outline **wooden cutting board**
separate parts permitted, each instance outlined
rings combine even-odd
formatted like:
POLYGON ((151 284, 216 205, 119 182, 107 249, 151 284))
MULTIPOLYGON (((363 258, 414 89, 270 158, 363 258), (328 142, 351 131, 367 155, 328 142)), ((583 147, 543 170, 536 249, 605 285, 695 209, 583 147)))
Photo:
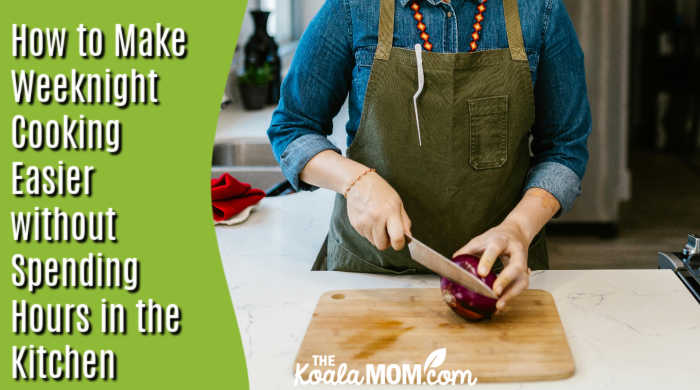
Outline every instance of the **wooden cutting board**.
MULTIPOLYGON (((296 358, 296 363, 309 364, 310 369, 328 367, 316 367, 312 359, 312 355, 334 355, 336 364, 347 363, 349 369, 356 369, 364 373, 366 364, 424 364, 431 353, 442 348, 447 348, 446 359, 438 370, 470 370, 479 382, 514 382, 564 379, 573 375, 575 368, 573 359, 552 295, 545 291, 529 289, 513 300, 504 313, 486 321, 475 323, 468 322, 456 315, 443 301, 439 288, 424 289, 388 289, 332 291, 324 294, 319 301, 296 358)), ((302 377, 306 379, 308 371, 302 377)))

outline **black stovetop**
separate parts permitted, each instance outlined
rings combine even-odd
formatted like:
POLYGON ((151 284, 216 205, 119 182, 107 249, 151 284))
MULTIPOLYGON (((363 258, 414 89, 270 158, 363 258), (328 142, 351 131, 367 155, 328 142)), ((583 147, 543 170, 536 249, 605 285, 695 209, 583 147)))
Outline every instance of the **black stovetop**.
POLYGON ((659 269, 669 269, 673 270, 686 287, 687 287, 700 304, 700 235, 694 234, 689 234, 687 243, 681 252, 659 252, 659 269))

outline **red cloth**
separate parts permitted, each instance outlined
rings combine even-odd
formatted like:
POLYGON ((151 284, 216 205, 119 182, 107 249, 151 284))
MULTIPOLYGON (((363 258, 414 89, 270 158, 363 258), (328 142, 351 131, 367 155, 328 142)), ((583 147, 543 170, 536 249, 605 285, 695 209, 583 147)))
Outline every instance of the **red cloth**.
POLYGON ((231 218, 248 207, 257 204, 265 195, 264 191, 257 189, 253 189, 250 184, 240 182, 229 174, 225 173, 219 177, 211 180, 211 194, 213 210, 213 216, 215 221, 223 221, 231 218))

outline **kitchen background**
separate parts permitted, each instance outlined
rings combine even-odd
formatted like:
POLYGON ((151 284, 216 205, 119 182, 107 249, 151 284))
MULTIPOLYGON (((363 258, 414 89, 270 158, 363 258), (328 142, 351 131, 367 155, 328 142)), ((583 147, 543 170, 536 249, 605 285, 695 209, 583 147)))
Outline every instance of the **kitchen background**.
MULTIPOLYGON (((700 233, 700 75, 700 5, 698 0, 565 0, 586 56, 587 78, 594 123, 589 145, 591 157, 580 197, 574 210, 548 226, 551 266, 556 269, 657 268, 657 251, 678 251, 683 247, 688 233, 700 233)), ((250 0, 248 6, 251 11, 262 9, 271 13, 253 12, 246 16, 228 78, 217 129, 212 172, 213 178, 227 171, 240 180, 273 194, 286 193, 285 181, 273 156, 265 134, 274 108, 275 90, 293 55, 296 42, 324 0, 250 0), (259 33, 255 39, 256 18, 259 33), (275 40, 268 39, 263 30, 275 40)), ((348 113, 344 109, 335 120, 332 141, 345 150, 344 126, 348 113)))

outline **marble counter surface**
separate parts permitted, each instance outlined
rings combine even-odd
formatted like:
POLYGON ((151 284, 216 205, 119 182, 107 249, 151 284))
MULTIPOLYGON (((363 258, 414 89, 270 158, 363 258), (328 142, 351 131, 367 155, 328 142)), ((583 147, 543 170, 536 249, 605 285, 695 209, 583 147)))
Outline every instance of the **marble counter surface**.
MULTIPOLYGON (((576 372, 571 379, 551 382, 496 384, 477 384, 476 388, 507 389, 689 389, 700 386, 697 352, 700 348, 700 307, 671 271, 643 270, 592 270, 588 271, 546 271, 533 274, 531 288, 547 290, 554 296, 576 363, 576 372)), ((246 356, 251 390, 290 389, 294 387, 293 362, 319 296, 326 291, 338 289, 439 287, 439 280, 432 276, 405 276, 399 277, 331 272, 311 272, 310 268, 327 230, 333 194, 323 190, 277 198, 264 199, 248 221, 239 226, 215 228, 246 356)), ((355 386, 307 386, 311 388, 359 388, 355 386)), ((377 386, 377 388, 401 388, 405 386, 377 386)))

